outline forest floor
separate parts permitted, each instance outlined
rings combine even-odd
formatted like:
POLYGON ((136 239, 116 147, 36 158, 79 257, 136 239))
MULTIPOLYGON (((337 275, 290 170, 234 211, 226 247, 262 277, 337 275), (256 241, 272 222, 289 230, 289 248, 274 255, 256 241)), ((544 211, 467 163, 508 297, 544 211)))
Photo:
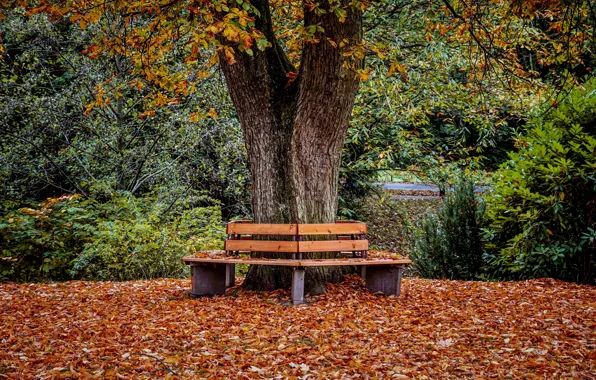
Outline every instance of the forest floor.
POLYGON ((387 297, 367 293, 360 278, 350 277, 343 283, 330 286, 327 295, 309 298, 309 303, 298 307, 288 306, 288 291, 256 293, 233 287, 224 297, 189 299, 190 281, 173 279, 129 282, 71 282, 52 284, 0 284, 0 378, 196 378, 207 377, 230 378, 456 378, 593 379, 596 372, 596 287, 583 286, 547 279, 519 282, 471 282, 404 279, 401 297, 387 297))

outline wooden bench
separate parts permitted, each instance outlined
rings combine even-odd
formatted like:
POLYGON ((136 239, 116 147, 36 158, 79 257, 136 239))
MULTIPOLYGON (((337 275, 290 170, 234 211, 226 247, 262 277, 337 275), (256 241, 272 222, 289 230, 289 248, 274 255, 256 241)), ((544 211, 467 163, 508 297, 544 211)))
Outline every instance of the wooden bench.
POLYGON ((367 232, 366 224, 359 222, 339 222, 332 224, 255 224, 250 221, 234 221, 227 224, 227 233, 228 237, 225 241, 223 251, 206 251, 183 258, 184 262, 191 266, 192 286, 191 295, 196 296, 210 296, 225 293, 226 288, 235 285, 235 264, 265 265, 293 267, 291 291, 293 305, 304 303, 304 276, 306 267, 321 266, 361 266, 361 276, 365 278, 368 290, 372 292, 380 292, 387 295, 399 295, 404 266, 412 262, 408 259, 376 258, 368 256, 369 248, 368 240, 364 239, 367 232), (240 257, 241 254, 251 256, 254 252, 271 256, 262 258, 240 257), (327 257, 322 259, 309 257, 314 253, 324 253, 327 257))

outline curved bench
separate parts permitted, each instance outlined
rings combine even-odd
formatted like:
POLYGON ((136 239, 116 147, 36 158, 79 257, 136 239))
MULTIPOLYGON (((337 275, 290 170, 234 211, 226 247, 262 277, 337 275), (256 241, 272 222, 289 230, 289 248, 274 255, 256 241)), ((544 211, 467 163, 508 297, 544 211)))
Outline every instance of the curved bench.
POLYGON ((226 287, 234 286, 235 276, 235 264, 286 266, 293 268, 291 292, 293 305, 304 303, 304 276, 306 267, 319 266, 361 266, 361 277, 366 278, 366 285, 369 291, 392 295, 399 295, 404 266, 411 263, 410 259, 376 258, 368 256, 369 249, 368 240, 364 239, 367 229, 366 224, 359 222, 339 222, 331 224, 255 224, 250 221, 234 221, 227 224, 228 237, 225 242, 223 251, 207 251, 185 257, 182 261, 191 266, 192 284, 191 295, 196 296, 210 296, 225 293, 226 287), (253 252, 272 256, 265 258, 240 257, 241 254, 252 256, 253 252), (326 259, 308 257, 314 253, 325 253, 326 259))

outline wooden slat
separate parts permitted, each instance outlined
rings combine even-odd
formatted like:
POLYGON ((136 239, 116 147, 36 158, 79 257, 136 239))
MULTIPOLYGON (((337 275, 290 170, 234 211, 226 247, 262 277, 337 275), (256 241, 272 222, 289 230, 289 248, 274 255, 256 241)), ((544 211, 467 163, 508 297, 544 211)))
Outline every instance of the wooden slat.
POLYGON ((367 227, 365 223, 336 223, 332 224, 298 224, 298 235, 317 235, 340 234, 354 234, 358 235, 367 233, 367 227))
POLYGON ((410 264, 413 262, 408 259, 327 259, 325 260, 299 260, 301 266, 307 267, 320 266, 350 266, 354 265, 357 266, 380 265, 399 265, 410 264))
POLYGON ((329 240, 325 241, 299 241, 299 252, 329 252, 352 251, 365 251, 369 249, 368 240, 329 240))
POLYGON ((225 251, 240 251, 263 252, 298 252, 298 246, 297 242, 289 241, 269 241, 247 240, 225 240, 225 251))
POLYGON ((285 266, 300 266, 300 260, 284 259, 275 259, 253 258, 248 259, 236 258, 204 258, 194 257, 190 256, 183 259, 185 263, 189 264, 196 263, 228 264, 241 264, 262 265, 285 266))
POLYGON ((357 266, 380 265, 404 265, 413 263, 408 259, 362 259, 358 258, 342 259, 309 259, 303 260, 281 259, 271 259, 251 258, 247 259, 235 258, 204 258, 189 256, 182 259, 186 264, 199 263, 224 264, 239 264, 262 265, 282 266, 301 267, 326 266, 357 266))
POLYGON ((227 228, 227 234, 242 234, 265 235, 296 235, 297 224, 264 224, 242 223, 228 223, 227 228))

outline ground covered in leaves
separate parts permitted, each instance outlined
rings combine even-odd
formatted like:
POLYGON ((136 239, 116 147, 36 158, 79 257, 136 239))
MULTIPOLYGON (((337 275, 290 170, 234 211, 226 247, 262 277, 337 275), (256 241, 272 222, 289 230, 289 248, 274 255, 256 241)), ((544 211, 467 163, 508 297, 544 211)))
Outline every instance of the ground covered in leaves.
POLYGON ((342 284, 331 286, 327 295, 311 298, 308 304, 297 307, 287 306, 288 292, 256 293, 232 288, 225 297, 189 299, 190 280, 164 280, 129 282, 71 282, 55 284, 0 284, 0 378, 193 378, 208 377, 231 378, 476 378, 558 378, 591 379, 596 373, 596 288, 548 280, 507 283, 440 281, 404 279, 401 297, 386 297, 367 293, 360 278, 352 277, 342 284))

